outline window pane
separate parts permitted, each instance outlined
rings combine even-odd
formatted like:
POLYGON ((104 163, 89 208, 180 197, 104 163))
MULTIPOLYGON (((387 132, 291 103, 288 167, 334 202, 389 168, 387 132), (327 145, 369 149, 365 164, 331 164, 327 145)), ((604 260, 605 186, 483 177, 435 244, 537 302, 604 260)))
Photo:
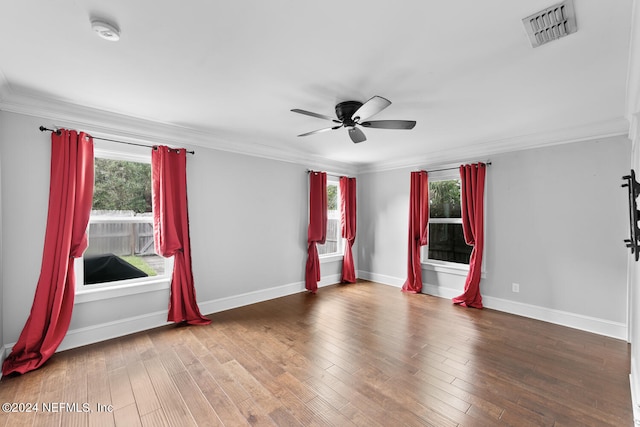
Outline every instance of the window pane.
POLYGON ((466 244, 463 233, 462 224, 433 223, 429 225, 429 235, 428 258, 434 260, 438 260, 458 263, 469 264, 469 258, 473 247, 466 244))
POLYGON ((95 178, 93 204, 93 210, 121 210, 132 211, 136 213, 152 213, 151 200, 151 165, 147 163, 142 163, 129 161, 95 158, 95 178))
POLYGON ((445 181, 438 181, 429 183, 430 211, 429 217, 433 218, 461 218, 460 180, 447 180, 445 181))
POLYGON ((134 216, 132 211, 92 211, 92 219, 100 221, 90 223, 88 232, 89 244, 84 256, 85 284, 91 284, 160 275, 165 274, 165 259, 157 255, 154 250, 152 217, 147 215, 140 215, 134 216))
POLYGON ((338 194, 338 186, 335 184, 331 184, 327 183, 327 208, 328 212, 327 229, 325 244, 321 245, 317 245, 319 255, 325 255, 337 253, 340 251, 340 241, 341 237, 340 230, 340 218, 338 194))
POLYGON ((335 253, 337 253, 339 249, 338 244, 340 222, 340 218, 328 218, 327 225, 327 234, 326 238, 325 243, 321 245, 319 243, 317 246, 319 255, 325 255, 335 253))
POLYGON ((89 244, 84 256, 85 284, 92 284, 159 275, 165 274, 165 259, 155 254, 153 238, 153 221, 151 205, 151 164, 119 160, 95 158, 95 169, 94 200, 88 232, 89 244))

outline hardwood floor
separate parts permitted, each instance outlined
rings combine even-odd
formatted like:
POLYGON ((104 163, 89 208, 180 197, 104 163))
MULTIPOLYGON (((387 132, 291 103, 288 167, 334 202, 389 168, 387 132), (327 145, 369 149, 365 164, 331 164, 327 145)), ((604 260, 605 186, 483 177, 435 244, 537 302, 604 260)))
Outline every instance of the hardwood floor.
POLYGON ((633 426, 628 372, 630 360, 629 344, 618 340, 490 310, 468 309, 452 305, 449 300, 423 295, 404 294, 397 288, 363 281, 356 284, 321 288, 316 295, 302 293, 208 316, 214 321, 208 326, 170 326, 56 354, 43 368, 22 376, 3 378, 0 384, 0 402, 39 403, 38 413, 0 413, 0 426, 189 426, 296 425, 426 426, 633 426))

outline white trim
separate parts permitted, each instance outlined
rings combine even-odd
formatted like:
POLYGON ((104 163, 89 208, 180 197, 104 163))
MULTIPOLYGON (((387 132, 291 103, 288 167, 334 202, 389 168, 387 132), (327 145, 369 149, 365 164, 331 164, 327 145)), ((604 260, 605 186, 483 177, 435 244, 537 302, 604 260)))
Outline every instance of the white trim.
MULTIPOLYGON (((76 303, 86 302, 119 297, 169 288, 171 280, 171 273, 173 269, 173 257, 164 257, 164 274, 140 278, 112 281, 87 285, 84 281, 84 255, 76 259, 75 273, 76 279, 76 303)), ((93 157, 113 160, 147 164, 151 164, 151 154, 149 150, 141 152, 135 147, 118 145, 114 146, 108 143, 96 144, 93 157)), ((87 229, 88 233, 92 224, 115 223, 144 223, 153 225, 154 221, 153 214, 149 212, 143 215, 125 216, 95 215, 92 211, 87 229)), ((89 241, 91 237, 89 233, 89 241)))
MULTIPOLYGON (((483 296, 482 299, 484 307, 504 312, 568 327, 614 338, 620 339, 626 341, 627 333, 627 327, 625 323, 616 322, 564 311, 488 296, 483 296)), ((456 297, 460 294, 460 290, 427 284, 423 284, 423 293, 448 299, 456 297)))
POLYGON ((629 378, 630 384, 631 395, 633 415, 635 425, 640 425, 640 402, 638 399, 640 396, 640 384, 637 377, 637 364, 632 353, 631 358, 631 366, 629 378))
POLYGON ((108 141, 98 140, 94 140, 94 158, 98 158, 131 162, 147 164, 151 164, 151 146, 146 148, 128 145, 125 147, 121 144, 108 141))
MULTIPOLYGON (((202 313, 214 313, 265 301, 306 291, 305 288, 305 282, 301 281, 270 288, 222 298, 204 302, 198 304, 202 313)), ((319 288, 339 283, 341 278, 339 274, 323 276, 318 285, 319 288)))
MULTIPOLYGON (((428 243, 420 248, 421 264, 424 269, 451 274, 467 276, 469 271, 469 264, 459 263, 428 258, 429 248, 428 243)), ((449 165, 438 168, 434 168, 436 171, 429 174, 429 184, 436 182, 449 181, 456 181, 461 182, 460 173, 458 168, 452 165, 449 165), (447 169, 445 170, 438 170, 439 169, 447 169)), ((458 224, 462 225, 462 218, 433 218, 429 217, 429 224, 458 224)), ((486 236, 487 220, 486 210, 487 204, 487 190, 483 193, 485 211, 483 225, 485 237, 486 236)), ((486 256, 482 258, 481 271, 481 277, 486 278, 486 256)), ((486 240, 483 249, 485 254, 487 253, 486 246, 486 240)), ((465 164, 463 162, 458 165, 465 164)))
POLYGON ((327 177, 326 183, 327 189, 330 185, 336 187, 336 205, 337 209, 333 211, 327 210, 327 216, 329 212, 333 212, 334 217, 337 221, 337 241, 336 239, 337 245, 336 252, 319 255, 319 260, 321 264, 332 262, 340 261, 344 258, 345 243, 345 239, 341 237, 341 224, 340 220, 341 200, 341 195, 339 182, 339 178, 335 177, 331 178, 327 177))
POLYGON ((438 272, 456 275, 463 276, 467 276, 469 272, 469 264, 451 263, 438 263, 433 260, 428 260, 421 263, 423 269, 438 272))
POLYGON ((429 183, 443 181, 457 180, 460 181, 460 175, 459 168, 461 164, 465 164, 462 162, 455 165, 449 164, 445 166, 438 166, 425 169, 434 169, 434 171, 428 173, 428 179, 429 183))
POLYGON ((56 351, 57 352, 79 347, 151 329, 159 327, 168 324, 167 319, 167 311, 161 311, 108 322, 67 331, 64 339, 56 351))
POLYGON ((324 255, 320 255, 319 258, 320 264, 322 264, 342 261, 344 257, 344 253, 336 253, 334 254, 324 255))
POLYGON ((51 122, 42 124, 48 127, 65 126, 81 129, 95 137, 105 138, 148 145, 165 144, 171 146, 184 146, 186 140, 192 146, 223 151, 261 158, 311 166, 316 169, 344 170, 346 175, 354 175, 357 170, 356 164, 330 160, 317 155, 307 153, 302 150, 296 151, 267 145, 260 141, 239 141, 227 134, 210 130, 183 126, 151 120, 147 118, 130 116, 89 106, 83 106, 14 90, 7 86, 5 93, 0 93, 0 108, 4 111, 37 117, 51 122))
POLYGON ((405 279, 397 278, 397 277, 380 274, 366 271, 358 270, 357 275, 358 278, 392 286, 400 288, 404 285, 405 279))
POLYGON ((118 223, 134 224, 139 223, 154 224, 154 218, 149 212, 149 216, 119 216, 97 215, 92 215, 90 220, 90 224, 118 223))
POLYGON ((75 296, 74 304, 81 304, 100 300, 116 298, 143 293, 159 291, 160 290, 169 289, 171 281, 171 275, 157 277, 156 279, 147 280, 141 283, 141 279, 135 279, 120 281, 115 284, 112 284, 116 282, 106 282, 105 284, 85 285, 77 290, 75 296))
POLYGON ((496 140, 475 141, 473 145, 466 145, 460 148, 449 148, 441 151, 426 153, 424 158, 413 156, 404 159, 361 165, 358 169, 358 173, 372 173, 407 168, 424 169, 424 165, 435 164, 445 164, 459 159, 480 158, 487 159, 492 155, 546 147, 624 135, 628 136, 629 122, 626 117, 615 117, 610 119, 578 126, 550 131, 517 136, 496 140))
MULTIPOLYGON (((423 269, 426 270, 455 275, 466 277, 469 272, 469 265, 467 264, 447 262, 439 262, 435 260, 428 260, 421 263, 423 269)), ((484 258, 481 273, 481 278, 486 278, 486 272, 484 269, 484 258)))
MULTIPOLYGON (((551 323, 618 339, 626 340, 627 334, 627 328, 626 324, 564 311, 487 296, 483 296, 483 305, 487 308, 551 323)), ((398 278, 359 270, 358 277, 366 280, 370 280, 396 287, 401 287, 405 280, 398 278)), ((427 284, 423 284, 423 293, 449 299, 460 295, 460 290, 427 284)))
MULTIPOLYGON (((48 126, 71 126, 82 129, 94 136, 146 144, 166 144, 172 146, 183 146, 185 140, 196 146, 268 159, 308 165, 315 169, 345 170, 345 175, 384 171, 410 167, 419 167, 425 164, 445 163, 464 158, 485 158, 490 155, 621 135, 628 135, 629 125, 628 117, 614 117, 610 119, 551 131, 491 140, 477 141, 470 147, 453 148, 428 153, 423 159, 413 156, 398 160, 366 164, 350 163, 331 160, 312 154, 269 146, 259 141, 232 141, 229 135, 208 130, 185 127, 151 120, 143 117, 134 117, 86 106, 82 106, 14 90, 8 85, 0 86, 0 110, 32 116, 52 121, 48 126)), ((453 140, 450 146, 455 145, 453 140)))

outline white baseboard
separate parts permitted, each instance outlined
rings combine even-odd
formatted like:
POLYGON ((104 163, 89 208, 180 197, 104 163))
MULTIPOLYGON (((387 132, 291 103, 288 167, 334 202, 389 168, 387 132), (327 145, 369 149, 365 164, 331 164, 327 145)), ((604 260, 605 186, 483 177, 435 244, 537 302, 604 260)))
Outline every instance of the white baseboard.
MULTIPOLYGON (((564 311, 557 310, 489 296, 483 296, 483 305, 487 308, 547 322, 627 341, 627 328, 626 324, 564 311)), ((462 291, 428 284, 423 284, 423 293, 449 299, 458 296, 462 291)), ((358 277, 397 287, 401 287, 404 282, 403 279, 372 273, 360 271, 358 277)))
MULTIPOLYGON (((69 330, 57 351, 62 351, 111 339, 150 329, 167 325, 167 311, 160 311, 138 316, 126 318, 87 327, 69 330)), ((305 282, 296 282, 290 284, 274 287, 267 289, 198 303, 201 313, 210 314, 264 301, 305 291, 305 282)), ((340 274, 324 276, 318 284, 319 288, 331 285, 340 282, 340 274)), ((0 360, 4 360, 12 350, 16 342, 5 345, 1 350, 0 360)))
POLYGON ((396 277, 375 273, 364 271, 359 270, 357 273, 357 277, 364 280, 367 280, 396 287, 400 288, 404 285, 405 279, 401 279, 396 277))
POLYGON ((631 391, 632 409, 633 413, 634 425, 640 426, 640 404, 637 399, 638 397, 637 392, 634 391, 635 387, 634 386, 634 377, 633 373, 630 375, 631 391))
MULTIPOLYGON (((199 303, 199 306, 202 313, 214 313, 240 307, 251 304, 285 296, 305 291, 305 282, 296 282, 290 284, 274 287, 268 289, 251 292, 199 303)), ((318 288, 335 284, 340 282, 341 278, 339 274, 324 276, 318 284, 318 288)))
POLYGON ((640 385, 638 375, 637 364, 632 354, 631 359, 631 372, 629 376, 632 405, 634 424, 640 426, 640 401, 637 399, 640 398, 640 385))

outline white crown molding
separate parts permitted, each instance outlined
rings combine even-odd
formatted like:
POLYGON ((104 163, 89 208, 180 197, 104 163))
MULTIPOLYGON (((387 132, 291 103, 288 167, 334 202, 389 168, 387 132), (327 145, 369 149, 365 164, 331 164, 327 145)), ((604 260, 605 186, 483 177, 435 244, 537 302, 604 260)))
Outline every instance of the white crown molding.
POLYGON ((466 146, 455 149, 449 149, 430 153, 422 158, 414 157, 362 166, 358 168, 358 173, 367 173, 406 168, 416 168, 465 161, 490 161, 490 156, 504 153, 546 147, 563 144, 629 134, 629 121, 623 117, 612 118, 612 119, 579 126, 497 140, 480 141, 470 146, 466 146))
POLYGON ((17 92, 9 86, 0 73, 0 109, 9 112, 38 117, 50 122, 42 125, 72 127, 86 131, 94 136, 140 143, 200 147, 267 159, 304 165, 311 168, 340 171, 346 174, 369 173, 411 167, 422 167, 462 161, 488 161, 490 155, 620 135, 629 135, 631 118, 619 117, 604 121, 547 132, 519 136, 497 140, 479 141, 472 145, 430 153, 420 157, 415 156, 398 160, 360 165, 335 161, 302 152, 294 152, 251 141, 240 141, 224 133, 159 122, 65 102, 17 92))
POLYGON ((8 84, 2 84, 2 78, 0 74, 0 109, 9 112, 37 117, 50 122, 42 124, 48 127, 73 127, 88 132, 94 136, 151 145, 162 144, 173 146, 191 146, 217 150, 273 160, 312 166, 317 168, 339 170, 354 174, 357 170, 355 165, 331 160, 302 152, 294 152, 254 142, 243 142, 224 134, 213 131, 154 121, 146 118, 135 117, 122 114, 74 104, 58 100, 49 99, 12 90, 8 84))

